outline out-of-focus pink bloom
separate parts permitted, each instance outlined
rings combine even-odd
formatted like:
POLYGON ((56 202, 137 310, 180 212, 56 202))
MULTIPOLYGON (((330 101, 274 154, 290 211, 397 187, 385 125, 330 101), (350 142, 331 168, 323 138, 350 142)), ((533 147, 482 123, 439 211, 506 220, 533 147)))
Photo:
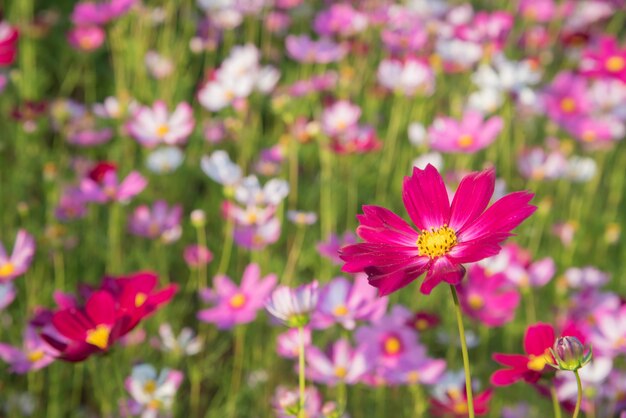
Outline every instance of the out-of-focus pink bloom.
POLYGON ((287 93, 294 97, 300 97, 315 92, 319 92, 327 90, 331 90, 335 88, 338 82, 339 78, 338 74, 334 70, 330 70, 320 75, 313 76, 309 79, 303 80, 299 80, 287 87, 287 93))
POLYGON ((306 212, 302 211, 288 210, 287 213, 287 219, 296 225, 300 226, 304 226, 313 225, 317 220, 317 214, 314 212, 306 212))
POLYGON ((465 314, 487 326, 492 327, 501 326, 511 321, 514 317, 516 309, 520 301, 520 296, 504 274, 488 275, 482 267, 476 264, 468 270, 467 280, 457 285, 457 289, 462 309, 465 314))
POLYGON ((189 267, 193 268, 197 268, 203 265, 209 264, 213 259, 213 255, 209 249, 203 246, 194 244, 186 246, 183 255, 185 261, 189 267))
POLYGON ((352 349, 349 342, 345 339, 340 339, 330 346, 328 355, 323 352, 315 346, 308 347, 306 351, 307 368, 306 373, 313 381, 327 385, 333 386, 340 382, 348 384, 353 384, 357 383, 360 377, 365 374, 370 366, 365 355, 362 346, 356 349, 352 349))
POLYGON ((566 174, 567 168, 567 160, 565 156, 560 150, 556 149, 548 152, 540 147, 534 147, 523 151, 519 155, 517 164, 521 175, 525 178, 538 181, 547 180, 552 180, 560 178, 566 174))
POLYGON ((428 33, 424 24, 418 19, 408 13, 401 14, 383 29, 381 35, 381 39, 385 46, 392 54, 397 55, 413 54, 421 52, 423 48, 428 40, 428 33))
MULTIPOLYGON (((272 400, 272 404, 278 418, 292 418, 297 415, 300 403, 299 398, 299 393, 298 389, 290 390, 280 385, 276 390, 275 394, 272 400)), ((321 411, 322 405, 322 398, 319 392, 315 386, 306 387, 304 394, 304 414, 308 417, 318 417, 321 411)))
POLYGON ((163 101, 156 101, 152 107, 142 107, 137 110, 128 124, 127 128, 132 136, 143 146, 151 148, 161 143, 172 145, 182 144, 186 143, 188 137, 194 129, 195 123, 191 106, 185 102, 179 103, 176 107, 173 113, 169 114, 167 106, 163 101))
POLYGON ((294 328, 303 327, 309 323, 311 314, 316 308, 318 301, 318 281, 313 282, 296 288, 291 288, 287 286, 278 286, 272 293, 270 298, 265 305, 267 311, 275 318, 279 320, 288 326, 294 328))
POLYGON ((471 21, 466 24, 461 24, 455 28, 455 35, 459 38, 465 41, 469 41, 481 44, 486 47, 486 52, 491 53, 499 51, 503 48, 510 31, 513 26, 513 16, 507 12, 501 11, 487 12, 481 11, 476 14, 471 21))
POLYGON ((344 3, 333 4, 327 9, 320 11, 315 18, 313 25, 315 32, 321 36, 352 36, 361 32, 367 27, 368 20, 366 15, 354 9, 350 4, 344 3))
POLYGON ((355 128, 361 115, 361 110, 359 106, 355 105, 348 101, 341 100, 324 109, 322 117, 322 128, 325 134, 329 136, 341 135, 355 128))
POLYGON ((434 384, 440 379, 446 368, 446 361, 439 359, 428 358, 425 347, 420 346, 411 355, 402 357, 398 363, 396 368, 385 370, 383 375, 385 380, 392 384, 405 384, 409 385, 416 384, 426 384, 430 385, 434 384))
POLYGON ((237 287, 227 276, 219 275, 214 278, 214 289, 203 289, 200 294, 203 301, 213 304, 214 307, 202 310, 197 315, 198 319, 205 322, 214 323, 220 329, 230 329, 236 325, 252 322, 256 317, 258 310, 263 308, 277 280, 275 275, 271 274, 261 278, 260 267, 256 264, 249 264, 243 274, 241 286, 237 287))
POLYGON ((0 358, 10 365, 10 371, 18 374, 22 374, 41 369, 52 363, 59 352, 47 344, 38 334, 35 328, 27 326, 24 331, 24 344, 22 349, 6 344, 0 342, 0 358))
POLYGON ((4 246, 0 242, 0 283, 10 281, 23 274, 28 270, 35 252, 35 241, 32 235, 21 229, 17 233, 13 250, 10 257, 8 256, 4 246))
POLYGON ((147 68, 149 72, 155 79, 159 80, 165 78, 171 74, 174 70, 174 65, 172 60, 162 55, 155 51, 148 51, 145 56, 144 61, 147 68))
POLYGON ((85 1, 76 4, 72 13, 71 18, 73 23, 79 26, 92 25, 102 25, 125 14, 133 7, 137 0, 105 0, 97 2, 85 1))
POLYGON ((307 326, 303 328, 303 340, 301 343, 300 334, 298 328, 291 328, 277 336, 277 353, 283 357, 293 359, 298 358, 301 344, 303 344, 305 351, 311 344, 312 339, 311 336, 311 329, 307 326))
POLYGON ((617 43, 617 38, 606 36, 600 39, 597 44, 584 51, 580 64, 581 74, 593 77, 604 77, 617 78, 626 84, 626 47, 621 49, 617 43))
POLYGON ((335 323, 341 324, 345 329, 353 330, 358 320, 375 321, 383 316, 387 307, 388 297, 378 298, 374 287, 368 285, 366 276, 358 274, 352 282, 342 277, 335 278, 321 289, 319 298, 318 307, 312 318, 312 326, 316 328, 326 328, 335 323))
POLYGON ((565 71, 558 74, 548 87, 544 90, 543 97, 543 105, 548 116, 558 123, 563 123, 586 114, 590 111, 591 107, 590 99, 587 90, 587 82, 585 78, 570 72, 565 71))
POLYGON ((614 310, 602 310, 595 315, 596 325, 593 330, 590 337, 590 341, 593 347, 595 353, 613 358, 617 356, 626 354, 626 305, 624 305, 614 310))
POLYGON ((376 130, 371 125, 359 125, 348 131, 343 134, 331 137, 331 149, 338 154, 361 154, 373 151, 379 149, 381 144, 377 136, 376 130))
POLYGON ((139 193, 144 190, 147 185, 147 180, 136 171, 132 171, 121 183, 118 180, 117 170, 114 164, 106 162, 100 162, 91 170, 88 177, 83 178, 80 184, 80 189, 85 200, 89 202, 105 203, 114 201, 121 202, 126 202, 139 193))
MULTIPOLYGON (((452 374, 454 372, 448 372, 435 387, 433 393, 433 397, 430 401, 431 408, 430 410, 434 417, 447 417, 462 418, 467 416, 469 408, 468 406, 466 389, 464 385, 464 373, 452 374)), ((478 416, 486 415, 489 411, 489 405, 493 392, 491 388, 479 393, 475 393, 473 399, 474 413, 478 416)))
POLYGON ((339 61, 346 55, 347 49, 340 44, 336 43, 329 39, 323 38, 317 41, 313 41, 308 35, 289 35, 286 39, 285 44, 288 55, 293 59, 299 62, 324 64, 339 61))
POLYGON ((537 22, 548 22, 552 20, 556 12, 556 5, 554 0, 519 0, 518 9, 522 16, 526 19, 537 22))
POLYGON ((132 397, 132 404, 128 406, 134 414, 141 415, 142 418, 150 418, 158 416, 161 411, 169 411, 172 407, 176 393, 183 380, 184 376, 182 372, 165 368, 159 374, 152 365, 146 364, 140 364, 133 367, 131 375, 125 381, 125 388, 132 397))
POLYGON ((58 205, 55 210, 55 217, 61 221, 68 221, 82 218, 87 214, 87 209, 83 195, 79 188, 71 187, 63 191, 58 205))
POLYGON ((621 139, 626 132, 624 126, 616 120, 610 118, 594 117, 581 116, 569 119, 563 122, 563 128, 568 132, 576 139, 584 144, 588 145, 599 144, 621 139))
POLYGON ((354 244, 358 241, 356 235, 350 231, 346 231, 341 237, 332 233, 325 242, 317 242, 317 249, 320 255, 329 259, 335 264, 341 265, 343 262, 339 255, 339 250, 346 245, 354 244))
POLYGON ((344 247, 341 251, 341 257, 345 262, 343 271, 354 273, 363 271, 367 274, 370 284, 378 288, 381 295, 389 294, 407 285, 425 272, 427 276, 420 288, 422 293, 429 294, 436 285, 444 281, 450 284, 457 284, 462 280, 465 270, 462 264, 479 261, 500 252, 502 241, 510 236, 510 232, 534 212, 536 208, 528 203, 533 195, 527 192, 517 192, 506 195, 487 208, 495 187, 495 172, 491 169, 467 175, 462 180, 450 205, 447 190, 441 176, 433 166, 428 165, 425 170, 414 168, 412 177, 405 177, 403 188, 403 202, 419 233, 397 215, 385 208, 374 206, 363 206, 364 214, 358 216, 360 224, 356 231, 365 242, 344 247))
POLYGON ((263 149, 259 152, 259 157, 255 164, 255 170, 258 174, 266 176, 275 176, 279 174, 283 163, 285 159, 285 146, 278 144, 269 148, 263 149))
POLYGON ((281 224, 277 217, 271 217, 266 222, 244 225, 246 224, 240 224, 235 226, 234 235, 234 240, 236 244, 244 248, 255 250, 259 250, 263 249, 268 245, 275 243, 279 239, 281 231, 281 224))
POLYGON ((0 20, 0 67, 5 67, 11 65, 14 61, 17 53, 17 49, 19 34, 17 29, 4 20, 0 20))
POLYGON ((503 127, 503 120, 498 116, 493 116, 485 121, 482 114, 473 110, 467 110, 460 121, 455 120, 447 117, 437 117, 428 130, 428 135, 431 147, 437 151, 446 152, 456 152, 473 153, 485 148, 494 142, 503 127))
POLYGON ((291 24, 292 20, 289 14, 283 12, 272 10, 274 11, 269 11, 265 17, 264 26, 267 31, 271 33, 285 33, 291 24))
MULTIPOLYGON (((601 391, 596 391, 595 388, 601 388, 606 384, 613 367, 613 361, 609 358, 596 356, 594 352, 594 357, 589 364, 587 364, 579 370, 579 376, 585 392, 589 391, 591 396, 585 396, 581 408, 584 411, 589 412, 593 399, 599 395, 601 391)), ((578 395, 578 389, 575 375, 568 371, 558 371, 556 381, 558 398, 562 403, 567 402, 575 403, 578 395)))
POLYGON ((174 205, 170 208, 166 202, 162 200, 158 200, 153 204, 152 208, 146 205, 141 205, 135 209, 128 223, 129 232, 134 235, 152 239, 159 239, 165 243, 170 243, 179 239, 182 232, 181 225, 182 209, 182 205, 174 205))
POLYGON ((551 232, 560 239, 561 243, 566 247, 569 247, 573 241, 579 226, 577 222, 569 220, 571 221, 564 221, 555 223, 552 228, 551 232))
POLYGON ((554 260, 548 257, 535 261, 532 260, 530 254, 525 250, 513 243, 507 243, 498 255, 482 260, 479 264, 484 267, 487 275, 503 274, 509 281, 520 287, 541 287, 548 283, 554 277, 556 270, 556 266, 554 260))
POLYGON ((0 282, 0 311, 4 310, 7 307, 12 303, 16 296, 16 290, 12 282, 0 282))
POLYGON ((577 268, 573 267, 569 268, 565 271, 564 276, 568 284, 571 288, 582 289, 591 287, 598 288, 605 284, 609 281, 609 274, 603 272, 592 266, 585 266, 587 267, 577 268))
POLYGON ((67 141, 71 144, 82 147, 91 147, 106 143, 113 138, 114 132, 111 128, 96 128, 94 122, 91 118, 87 117, 83 120, 77 120, 70 123, 67 127, 67 141))
POLYGON ((433 92, 435 81, 434 73, 431 67, 425 61, 413 58, 403 59, 404 60, 392 59, 384 59, 379 65, 377 72, 378 81, 384 87, 394 92, 410 96, 417 94, 429 95, 433 92))
POLYGON ((160 339, 153 340, 154 345, 162 351, 182 355, 191 356, 199 353, 203 347, 203 339, 195 335, 192 329, 184 327, 181 331, 177 338, 173 332, 171 325, 167 323, 159 325, 159 335, 160 339))
POLYGON ((98 26, 78 26, 73 28, 68 32, 67 39, 71 46, 80 51, 85 52, 90 52, 96 50, 104 43, 106 35, 105 31, 98 26))

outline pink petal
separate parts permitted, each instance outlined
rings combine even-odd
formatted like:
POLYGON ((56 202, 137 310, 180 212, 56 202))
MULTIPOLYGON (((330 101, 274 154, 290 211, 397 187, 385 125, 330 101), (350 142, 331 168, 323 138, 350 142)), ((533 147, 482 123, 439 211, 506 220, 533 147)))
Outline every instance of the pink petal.
POLYGON ((420 260, 421 264, 411 268, 394 270, 389 272, 384 272, 378 271, 373 267, 365 271, 368 275, 369 284, 379 289, 379 296, 384 296, 389 294, 404 287, 422 275, 426 269, 428 258, 420 260))
POLYGON ((360 225, 357 229, 357 234, 365 241, 375 243, 402 244, 409 246, 416 246, 416 242, 419 234, 410 227, 404 220, 394 213, 387 209, 376 206, 363 206, 364 215, 357 215, 360 225))
POLYGON ((404 179, 402 196, 405 207, 411 219, 420 230, 428 230, 432 228, 438 228, 445 224, 447 224, 450 218, 450 206, 447 192, 442 177, 433 165, 429 164, 423 171, 416 167, 413 169, 413 175, 404 179))
POLYGON ((430 294, 433 288, 443 280, 444 281, 451 284, 458 284, 462 279, 465 273, 465 268, 461 265, 452 263, 448 258, 444 256, 436 259, 431 265, 429 269, 425 280, 419 290, 424 294, 430 294))
POLYGON ((463 178, 454 196, 451 207, 450 226, 453 230, 457 231, 461 230, 466 223, 474 220, 485 210, 494 191, 495 183, 495 171, 490 169, 468 175, 463 178))
POLYGON ((116 312, 115 305, 116 307, 116 301, 111 295, 111 294, 105 291, 95 291, 90 297, 86 304, 85 309, 89 317, 94 324, 102 324, 111 325, 115 322, 116 312))
POLYGON ((555 341, 555 334, 552 325, 544 323, 538 323, 528 328, 524 338, 524 344, 525 352, 530 355, 543 355, 546 349, 552 347, 555 341))

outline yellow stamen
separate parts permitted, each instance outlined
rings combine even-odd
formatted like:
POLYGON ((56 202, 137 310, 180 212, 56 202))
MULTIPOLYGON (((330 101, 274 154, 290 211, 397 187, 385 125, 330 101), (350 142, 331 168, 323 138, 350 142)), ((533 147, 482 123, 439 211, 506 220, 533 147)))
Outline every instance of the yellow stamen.
POLYGON ((467 402, 462 402, 454 404, 453 409, 455 413, 460 415, 463 414, 463 415, 468 413, 469 412, 469 408, 468 407, 467 402))
POLYGON ((164 137, 168 132, 169 134, 170 129, 166 124, 162 124, 158 126, 156 130, 157 136, 162 137, 164 137))
POLYGON ((42 359, 44 359, 43 358, 45 354, 42 350, 38 350, 28 353, 27 358, 29 362, 34 363, 42 359))
POLYGON ((547 349, 543 354, 538 356, 532 355, 528 356, 529 360, 527 364, 528 368, 535 371, 542 371, 549 360, 549 349, 547 349))
POLYGON ((619 56, 611 56, 610 58, 605 61, 605 67, 607 71, 612 72, 619 72, 623 70, 626 66, 626 61, 623 57, 619 56))
POLYGON ((473 310, 477 310, 481 309, 484 305, 485 304, 484 300, 480 295, 476 294, 471 294, 468 298, 468 303, 473 310))
POLYGON ((10 275, 14 273, 15 269, 15 266, 10 262, 8 262, 0 266, 0 277, 5 277, 10 275))
POLYGON ((161 409, 162 405, 161 401, 160 401, 156 399, 152 399, 148 404, 148 409, 153 410, 157 410, 161 409))
POLYGON ((344 305, 340 305, 336 307, 333 312, 334 312, 335 316, 345 316, 348 312, 348 310, 346 306, 344 305))
POLYGON ((412 371, 408 373, 407 374, 406 379, 408 383, 412 384, 416 384, 419 382, 420 374, 416 371, 412 371))
POLYGON ((148 394, 153 394, 156 390, 157 386, 155 381, 153 380, 148 380, 144 385, 143 390, 148 394))
POLYGON ((347 370, 345 367, 339 366, 335 368, 335 376, 340 379, 341 379, 345 378, 347 374, 347 370))
POLYGON ((108 343, 110 332, 109 326, 103 324, 99 324, 96 328, 87 331, 87 336, 85 340, 86 342, 104 350, 108 347, 108 343))
POLYGON ((471 146, 474 142, 474 138, 472 135, 466 134, 462 134, 458 139, 458 145, 462 148, 466 148, 471 146))
POLYGON ((230 298, 229 303, 232 308, 237 309, 241 308, 246 302, 247 299, 245 295, 241 293, 236 294, 230 298))
POLYGON ((402 345, 400 341, 397 337, 388 337, 384 342, 384 349, 385 353, 389 355, 393 355, 398 354, 401 350, 402 349, 402 345))
POLYGON ((433 228, 429 231, 422 231, 417 240, 418 252, 419 256, 427 256, 431 258, 435 258, 447 254, 457 243, 457 238, 455 232, 445 224, 442 228, 433 228))
POLYGON ((564 97, 560 102, 560 106, 561 110, 565 113, 571 113, 575 111, 576 109, 576 102, 573 98, 569 97, 564 97))
POLYGON ((135 307, 139 308, 140 307, 144 304, 147 299, 147 295, 143 293, 138 293, 135 297, 135 307))

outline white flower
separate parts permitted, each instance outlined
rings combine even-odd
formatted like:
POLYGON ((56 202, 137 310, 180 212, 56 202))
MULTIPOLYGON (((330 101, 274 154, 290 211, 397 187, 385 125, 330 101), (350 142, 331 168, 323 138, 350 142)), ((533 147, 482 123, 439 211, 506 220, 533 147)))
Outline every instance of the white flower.
POLYGON ((134 400, 140 405, 144 407, 144 415, 150 411, 154 412, 163 409, 167 410, 171 408, 178 388, 182 382, 183 376, 182 372, 176 370, 164 369, 157 375, 157 371, 152 365, 146 364, 141 364, 133 367, 130 377, 127 378, 125 384, 128 391, 134 400))
POLYGON ((287 286, 280 286, 273 291, 266 305, 267 311, 273 316, 291 327, 300 327, 306 325, 309 319, 309 314, 314 310, 317 305, 318 295, 318 281, 313 281, 312 283, 293 289, 287 286))
POLYGON ((592 179, 596 175, 597 169, 597 165, 594 159, 587 157, 571 156, 567 162, 566 175, 571 180, 578 182, 586 182, 592 179))
POLYGON ((201 168, 206 175, 215 181, 225 186, 233 186, 241 180, 241 168, 236 164, 231 161, 227 153, 222 150, 217 150, 209 156, 204 156, 201 160, 201 168))
POLYGON ((146 163, 147 167, 151 172, 161 174, 170 173, 176 170, 182 163, 184 159, 184 153, 179 148, 171 146, 172 147, 165 147, 159 148, 150 153, 147 157, 146 163))
POLYGON ((409 141, 412 145, 417 147, 422 145, 426 143, 426 130, 423 124, 418 122, 414 122, 409 125, 408 130, 408 135, 409 141))
POLYGON ((423 170, 429 164, 433 165, 438 171, 442 171, 444 163, 443 157, 440 153, 436 152, 431 152, 422 155, 417 158, 413 161, 413 166, 423 170))

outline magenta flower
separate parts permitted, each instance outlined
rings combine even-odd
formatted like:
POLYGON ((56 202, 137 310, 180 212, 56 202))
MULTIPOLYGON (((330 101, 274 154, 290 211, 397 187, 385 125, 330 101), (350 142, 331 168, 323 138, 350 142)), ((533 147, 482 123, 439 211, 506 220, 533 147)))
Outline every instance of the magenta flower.
POLYGON ((368 285, 366 277, 358 274, 352 282, 342 277, 335 278, 321 289, 317 309, 313 316, 312 325, 316 328, 326 328, 335 323, 341 324, 346 329, 354 329, 357 320, 364 320, 375 321, 385 314, 388 298, 377 298, 375 289, 368 285))
POLYGON ((24 332, 24 348, 22 349, 6 344, 0 342, 0 358, 10 365, 11 372, 19 374, 23 374, 30 371, 42 369, 51 363, 59 353, 42 339, 38 334, 35 328, 27 326, 24 332))
POLYGON ((626 354, 626 304, 614 310, 601 310, 595 316, 596 322, 596 326, 591 335, 590 338, 594 351, 612 358, 616 356, 626 354))
POLYGON ((268 297, 275 285, 277 279, 275 275, 271 274, 261 278, 260 267, 254 263, 247 266, 243 274, 241 285, 237 287, 227 276, 219 275, 214 278, 214 289, 203 289, 200 295, 203 300, 214 305, 212 308, 201 310, 197 316, 199 320, 215 324, 219 329, 230 329, 236 325, 252 322, 256 317, 258 310, 264 307, 268 297))
POLYGON ((340 61, 347 54, 347 49, 341 45, 336 43, 329 39, 323 38, 317 41, 312 40, 308 35, 302 35, 298 36, 292 35, 287 36, 285 44, 288 55, 293 59, 300 62, 326 64, 332 62, 340 61))
POLYGON ((136 0, 103 0, 105 1, 94 2, 88 1, 77 3, 74 8, 71 17, 73 23, 80 26, 89 25, 102 25, 128 12, 133 5, 138 1, 136 0))
POLYGON ((174 205, 170 208, 164 200, 159 200, 154 203, 152 209, 146 205, 142 205, 136 208, 129 221, 128 227, 131 234, 151 239, 159 239, 165 243, 170 243, 178 240, 182 232, 181 225, 182 209, 182 205, 174 205))
POLYGON ((277 336, 277 351, 280 356, 287 358, 294 359, 298 358, 301 342, 305 349, 309 347, 312 341, 311 330, 308 326, 302 328, 302 343, 300 339, 300 332, 298 328, 291 328, 277 336))
POLYGON ((395 368, 391 369, 385 370, 383 375, 385 380, 393 384, 426 384, 431 385, 436 383, 441 377, 446 369, 446 361, 439 359, 435 359, 427 357, 426 349, 422 346, 418 346, 410 355, 402 357, 395 368))
POLYGON ((328 385, 333 386, 340 382, 344 382, 348 384, 353 384, 357 383, 360 377, 365 374, 370 366, 362 348, 354 349, 350 347, 350 343, 345 339, 340 339, 330 346, 328 355, 315 346, 309 347, 306 351, 306 358, 308 366, 307 371, 309 378, 316 382, 328 385))
POLYGON ((371 285, 377 287, 381 295, 389 294, 405 286, 424 273, 426 277, 419 290, 428 295, 442 280, 451 284, 458 284, 463 277, 465 270, 461 264, 475 262, 498 253, 504 240, 511 235, 511 231, 537 209, 528 203, 533 195, 527 192, 516 192, 506 195, 487 208, 495 187, 495 171, 491 169, 466 175, 462 180, 451 204, 442 177, 431 164, 424 170, 415 167, 411 177, 405 177, 403 188, 403 201, 409 215, 419 232, 414 229, 397 215, 387 209, 376 206, 363 206, 364 214, 357 217, 360 223, 356 233, 366 242, 344 247, 341 252, 341 258, 346 262, 342 271, 354 273, 363 271, 367 274, 371 285))
POLYGON ((116 168, 114 164, 103 162, 98 164, 90 171, 89 175, 82 180, 80 184, 80 189, 85 200, 90 202, 105 203, 114 201, 121 202, 126 202, 139 193, 147 186, 147 180, 136 171, 132 171, 123 181, 119 182, 116 168))
POLYGON ((331 234, 326 241, 318 242, 316 248, 320 255, 329 259, 335 264, 341 265, 343 263, 339 255, 339 251, 343 246, 357 243, 357 237, 353 232, 347 231, 340 237, 339 235, 331 234))
POLYGON ((0 282, 0 312, 7 307, 12 303, 16 296, 16 291, 15 287, 12 282, 0 282))
POLYGON ((20 229, 17 233, 13 251, 10 257, 6 253, 4 246, 0 242, 0 283, 10 281, 23 274, 28 270, 35 252, 35 242, 33 237, 24 230, 20 229))
POLYGON ((0 67, 6 67, 11 65, 14 61, 17 55, 17 50, 19 33, 16 27, 12 26, 6 21, 0 18, 0 67))
POLYGON ((99 48, 104 43, 106 35, 105 31, 98 26, 80 26, 72 28, 68 33, 67 37, 69 44, 76 49, 83 52, 90 52, 99 48))
POLYGON ((208 265, 213 259, 213 255, 209 249, 203 246, 193 244, 187 246, 184 251, 183 256, 185 261, 190 268, 197 268, 203 265, 208 265))
POLYGON ((494 116, 484 121, 482 113, 472 110, 467 110, 460 122, 448 117, 437 117, 428 130, 428 135, 431 147, 437 151, 446 152, 456 152, 473 153, 489 146, 496 138, 503 128, 503 120, 498 116, 494 116))
POLYGON ((142 107, 137 110, 128 124, 127 128, 129 132, 142 146, 151 148, 161 143, 169 145, 176 145, 186 143, 188 137, 194 129, 195 123, 191 106, 185 102, 178 104, 174 111, 170 114, 166 104, 162 101, 157 101, 150 107, 142 107))
POLYGON ((504 274, 489 275, 481 266, 474 264, 469 270, 467 280, 457 285, 457 291, 462 309, 465 314, 487 326, 492 327, 501 326, 511 321, 514 317, 516 309, 520 301, 520 295, 515 289, 504 274))
POLYGON ((587 90, 587 81, 584 77, 565 71, 558 74, 542 94, 544 110, 551 119, 560 124, 575 120, 583 115, 587 115, 592 107, 591 99, 587 90))
POLYGON ((607 36, 600 39, 596 47, 584 51, 580 66, 582 74, 587 76, 616 78, 626 83, 626 48, 620 48, 615 38, 607 36))
POLYGON ((320 11, 315 18, 313 25, 313 29, 321 36, 331 36, 335 35, 344 36, 351 36, 363 31, 367 26, 368 20, 366 15, 356 10, 350 4, 333 4, 328 9, 320 11))

